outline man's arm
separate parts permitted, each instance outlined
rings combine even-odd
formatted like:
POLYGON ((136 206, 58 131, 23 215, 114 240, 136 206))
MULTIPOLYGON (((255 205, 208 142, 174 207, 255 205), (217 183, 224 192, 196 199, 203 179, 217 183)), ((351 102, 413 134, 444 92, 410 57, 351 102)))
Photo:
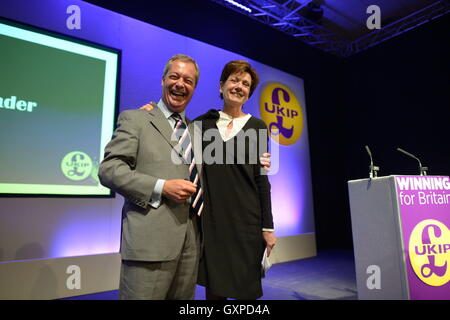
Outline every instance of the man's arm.
POLYGON ((137 158, 137 153, 139 141, 139 132, 138 121, 135 114, 130 111, 124 111, 119 116, 117 129, 115 131, 112 139, 105 148, 105 156, 99 168, 99 176, 101 183, 105 186, 122 195, 137 205, 146 208, 148 205, 153 191, 158 178, 153 176, 141 173, 135 170, 137 158))
POLYGON ((161 204, 161 196, 162 196, 179 203, 185 202, 196 190, 196 186, 192 182, 181 179, 165 180, 146 174, 140 173, 135 170, 136 166, 139 134, 138 120, 135 118, 136 114, 131 111, 124 111, 119 116, 117 128, 112 139, 105 148, 105 156, 99 168, 99 177, 102 184, 107 187, 122 195, 137 205, 145 208, 149 205, 156 208, 161 204))

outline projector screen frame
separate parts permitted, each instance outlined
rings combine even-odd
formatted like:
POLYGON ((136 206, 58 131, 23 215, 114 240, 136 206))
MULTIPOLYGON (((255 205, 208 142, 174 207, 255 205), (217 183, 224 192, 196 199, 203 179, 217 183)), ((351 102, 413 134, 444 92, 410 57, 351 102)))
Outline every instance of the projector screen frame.
MULTIPOLYGON (((113 98, 114 100, 114 104, 112 114, 111 133, 116 129, 119 112, 121 73, 122 50, 96 42, 44 28, 11 19, 0 15, 0 23, 13 27, 37 33, 58 39, 67 41, 86 46, 96 49, 105 51, 116 55, 117 57, 115 66, 116 70, 116 79, 114 83, 114 87, 115 93, 113 98)), ((101 194, 77 194, 35 193, 0 193, 0 198, 115 198, 115 192, 108 188, 109 193, 101 194)), ((103 152, 99 161, 100 163, 103 158, 103 152)), ((112 137, 108 137, 108 141, 112 137)))

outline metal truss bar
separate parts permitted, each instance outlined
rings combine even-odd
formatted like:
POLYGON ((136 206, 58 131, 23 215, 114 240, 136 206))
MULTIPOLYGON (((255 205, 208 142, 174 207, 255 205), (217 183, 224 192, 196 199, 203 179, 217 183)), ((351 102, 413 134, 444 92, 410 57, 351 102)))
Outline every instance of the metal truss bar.
MULTIPOLYGON (((296 12, 291 15, 291 9, 287 8, 273 0, 247 0, 247 5, 253 9, 259 11, 263 11, 267 13, 270 11, 265 9, 271 9, 270 12, 273 18, 278 20, 282 23, 287 15, 289 19, 293 15, 299 20, 298 24, 308 25, 312 26, 316 29, 318 34, 321 33, 329 35, 331 34, 336 38, 338 37, 332 33, 324 27, 317 24, 300 15, 296 12)), ((300 5, 300 7, 305 5, 312 1, 308 1, 300 5)))
POLYGON ((242 11, 222 0, 210 0, 248 16, 260 22, 267 24, 296 38, 310 45, 340 57, 347 57, 362 51, 417 27, 427 22, 446 14, 450 13, 450 0, 440 0, 430 5, 407 16, 385 26, 379 30, 375 30, 353 41, 344 40, 339 37, 322 26, 311 21, 302 16, 297 12, 313 0, 308 0, 301 4, 292 0, 288 0, 283 3, 280 3, 274 0, 239 0, 245 5, 256 11, 255 13, 250 13, 242 11))
POLYGON ((300 5, 295 9, 290 12, 290 13, 283 17, 283 19, 287 19, 288 18, 306 6, 311 2, 313 1, 311 0, 307 1, 304 2, 304 3, 300 5))
POLYGON ((293 34, 294 37, 301 37, 311 35, 308 33, 296 33, 298 34, 293 34))
POLYGON ((359 38, 351 43, 351 48, 350 55, 359 52, 383 42, 426 23, 441 16, 450 12, 450 6, 447 0, 441 0, 443 1, 438 1, 430 5, 388 25, 379 30, 375 30, 368 34, 359 38))
MULTIPOLYGON (((254 5, 249 3, 250 4, 246 4, 251 8, 255 10, 258 10, 266 16, 273 18, 276 22, 271 23, 270 25, 274 27, 287 26, 301 32, 307 32, 306 29, 314 29, 314 26, 299 26, 295 24, 286 21, 282 21, 279 17, 254 5)), ((318 37, 320 37, 320 35, 316 35, 312 33, 307 33, 311 36, 318 37)), ((255 14, 253 14, 253 17, 260 17, 255 14)))
MULTIPOLYGON (((427 7, 417 11, 407 16, 389 24, 385 26, 381 29, 379 30, 388 30, 404 22, 404 21, 408 21, 408 19, 419 19, 423 17, 421 14, 426 14, 426 11, 432 9, 436 10, 436 6, 437 8, 438 6, 437 10, 439 10, 442 4, 447 7, 447 11, 448 9, 448 4, 444 3, 447 1, 443 0, 445 1, 439 1, 435 3, 434 3, 427 7)), ((357 41, 361 41, 371 36, 372 34, 370 33, 364 36, 363 36, 356 40, 357 41)), ((373 31, 375 32, 379 31, 377 30, 378 31, 373 31)))

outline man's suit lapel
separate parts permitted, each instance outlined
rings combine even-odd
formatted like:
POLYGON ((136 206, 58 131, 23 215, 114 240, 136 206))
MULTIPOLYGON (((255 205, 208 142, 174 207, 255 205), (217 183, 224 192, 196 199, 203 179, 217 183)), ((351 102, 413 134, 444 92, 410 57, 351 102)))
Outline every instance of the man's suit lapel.
POLYGON ((168 121, 165 117, 162 111, 158 108, 156 104, 152 104, 153 108, 149 113, 151 117, 150 122, 155 128, 170 145, 174 148, 178 145, 176 139, 172 140, 173 130, 170 125, 168 121))
MULTIPOLYGON (((149 113, 151 117, 150 122, 155 128, 162 136, 178 153, 181 158, 182 154, 177 143, 176 139, 172 140, 173 130, 164 115, 157 105, 152 103, 153 109, 149 113)), ((190 136, 196 162, 196 165, 198 173, 201 174, 202 168, 201 164, 202 162, 202 134, 201 129, 194 125, 194 123, 190 121, 186 117, 186 121, 190 136)))

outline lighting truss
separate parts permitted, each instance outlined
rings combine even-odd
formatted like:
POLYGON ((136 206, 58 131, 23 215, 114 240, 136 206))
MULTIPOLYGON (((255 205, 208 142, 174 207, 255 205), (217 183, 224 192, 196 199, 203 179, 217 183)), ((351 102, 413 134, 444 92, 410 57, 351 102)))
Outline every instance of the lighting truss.
POLYGON ((385 26, 378 30, 375 30, 368 34, 363 36, 352 42, 347 46, 346 51, 343 51, 343 56, 348 56, 362 51, 401 34, 417 27, 423 24, 433 20, 450 12, 450 1, 446 0, 442 0, 434 3, 407 16, 385 26))
POLYGON ((342 38, 333 32, 315 22, 308 19, 299 14, 300 10, 308 5, 313 0, 306 0, 301 3, 294 0, 237 0, 233 1, 219 0, 210 0, 215 2, 261 22, 301 40, 307 44, 340 57, 347 57, 371 47, 423 24, 450 12, 450 7, 449 0, 440 0, 429 6, 424 8, 379 29, 371 32, 353 41, 349 41, 342 38), (242 9, 242 6, 249 10, 242 9), (236 7, 236 3, 240 5, 236 7))

